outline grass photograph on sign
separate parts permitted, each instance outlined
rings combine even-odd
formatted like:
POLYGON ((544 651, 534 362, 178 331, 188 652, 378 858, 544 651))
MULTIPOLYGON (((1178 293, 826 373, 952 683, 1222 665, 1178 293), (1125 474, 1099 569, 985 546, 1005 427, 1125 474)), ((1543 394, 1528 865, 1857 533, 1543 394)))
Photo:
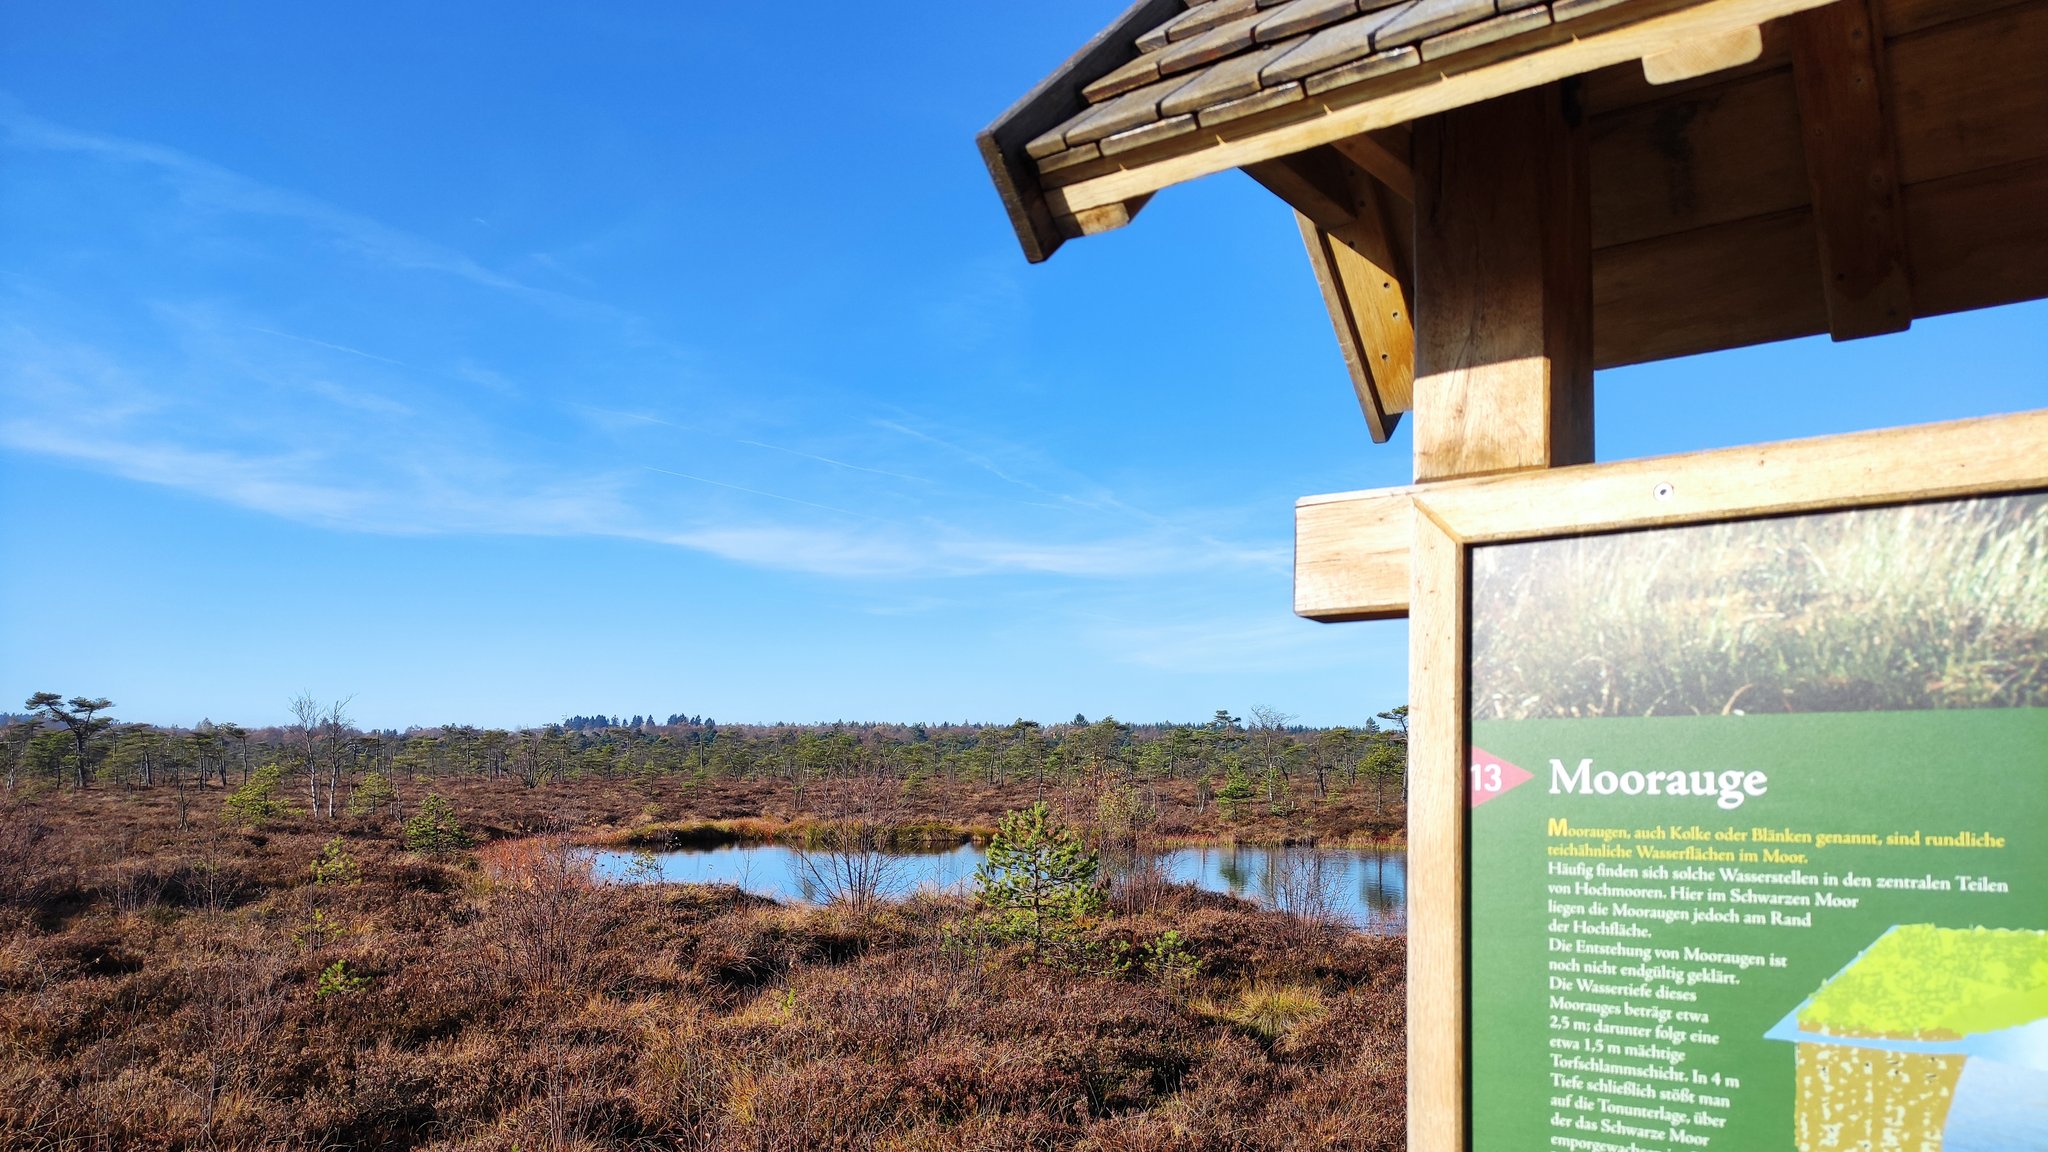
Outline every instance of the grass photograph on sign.
POLYGON ((1602 535, 1476 549, 1473 558, 1474 601, 1485 621, 1473 630, 1472 686, 1475 718, 1504 719, 2018 706, 2048 705, 2048 494, 2031 494, 1602 535))

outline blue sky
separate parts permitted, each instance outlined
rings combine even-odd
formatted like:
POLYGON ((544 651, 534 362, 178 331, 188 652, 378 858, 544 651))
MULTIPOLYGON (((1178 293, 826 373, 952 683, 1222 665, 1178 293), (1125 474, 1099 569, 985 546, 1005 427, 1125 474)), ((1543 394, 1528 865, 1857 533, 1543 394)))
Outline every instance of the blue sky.
MULTIPOLYGON (((108 694, 133 720, 278 722, 295 692, 348 697, 364 724, 541 723, 573 712, 697 712, 729 720, 1191 718, 1265 702, 1317 723, 1354 722, 1405 697, 1402 625, 1314 626, 1288 614, 1292 500, 1301 495, 1405 482, 1409 444, 1370 444, 1285 208, 1237 174, 1168 191, 1131 227, 1025 265, 972 146, 974 132, 1116 13, 1116 2, 985 5, 108 4, 22 0, 0 8, 0 490, 13 516, 0 547, 0 691, 108 694)), ((1601 374, 1599 454, 1608 459, 2048 405, 2048 309, 2039 304, 1919 323, 1906 335, 1834 347, 1818 339, 1601 374)))

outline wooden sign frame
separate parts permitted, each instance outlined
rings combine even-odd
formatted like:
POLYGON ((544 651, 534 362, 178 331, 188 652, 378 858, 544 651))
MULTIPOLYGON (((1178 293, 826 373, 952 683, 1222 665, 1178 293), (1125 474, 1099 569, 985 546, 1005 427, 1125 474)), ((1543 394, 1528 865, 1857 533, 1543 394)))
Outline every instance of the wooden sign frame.
POLYGON ((1344 619, 1411 616, 1408 1022, 1408 1147, 1415 1152, 1465 1152, 1470 1147, 1467 839, 1471 548, 1485 544, 2048 489, 2048 410, 2011 415, 1649 459, 1513 473, 1382 491, 1307 498, 1298 505, 1298 611, 1306 592, 1310 617, 1344 619), (1404 554, 1409 568, 1405 590, 1386 569, 1404 554), (1349 571, 1355 584, 1332 588, 1329 577, 1349 571))

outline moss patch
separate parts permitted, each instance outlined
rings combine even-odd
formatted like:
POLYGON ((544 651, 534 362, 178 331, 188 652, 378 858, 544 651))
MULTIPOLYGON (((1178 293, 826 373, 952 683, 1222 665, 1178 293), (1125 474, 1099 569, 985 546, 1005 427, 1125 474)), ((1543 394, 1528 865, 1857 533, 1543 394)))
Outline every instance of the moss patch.
POLYGON ((1824 986, 1798 1018, 1801 1028, 1830 1034, 1898 1038, 1945 1039, 2008 1028, 2048 1016, 2048 931, 1938 928, 1932 925, 1908 925, 1894 929, 1870 948, 1863 957, 1824 986))

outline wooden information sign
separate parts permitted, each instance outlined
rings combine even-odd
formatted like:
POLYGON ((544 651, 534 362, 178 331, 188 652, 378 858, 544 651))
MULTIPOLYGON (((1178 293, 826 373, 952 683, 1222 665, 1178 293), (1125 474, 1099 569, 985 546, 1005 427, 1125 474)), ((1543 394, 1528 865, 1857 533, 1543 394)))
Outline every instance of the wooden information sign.
POLYGON ((2048 677, 2035 670, 2048 646, 2048 494, 2036 493, 1476 547, 1472 553, 1469 888, 1473 1144, 1512 1147, 1544 1127, 1549 1147, 1595 1152, 1777 1147, 2021 1148, 2025 1121, 2048 1131, 2048 712, 2048 677))
POLYGON ((1414 729, 1411 829, 1411 1147, 1661 1152, 1687 1148, 2023 1148, 2040 1146, 2048 1087, 2048 706, 2048 413, 1458 482, 1309 503, 1377 505, 1359 522, 1407 522, 1415 533, 1413 699, 1433 705, 1414 729))

